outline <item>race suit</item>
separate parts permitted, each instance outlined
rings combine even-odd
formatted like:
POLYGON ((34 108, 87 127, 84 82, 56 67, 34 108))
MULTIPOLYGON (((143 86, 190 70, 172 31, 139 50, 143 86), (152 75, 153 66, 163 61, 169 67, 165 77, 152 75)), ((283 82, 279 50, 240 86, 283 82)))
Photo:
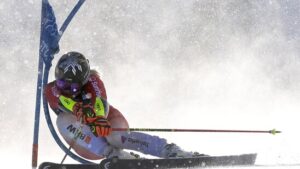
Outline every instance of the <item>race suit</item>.
MULTIPOLYGON (((63 95, 59 89, 55 86, 55 81, 46 85, 44 92, 46 98, 51 108, 57 115, 56 124, 60 133, 65 140, 72 148, 76 152, 81 156, 88 159, 95 160, 106 157, 113 148, 126 149, 138 151, 142 153, 160 157, 161 155, 161 151, 166 144, 166 140, 159 137, 137 132, 123 132, 113 131, 108 137, 95 136, 88 125, 83 124, 76 116, 72 114, 72 107, 67 107, 71 105, 71 106, 77 102, 81 102, 83 101, 82 97, 75 97, 63 95)), ((96 110, 97 114, 106 117, 111 124, 111 128, 128 128, 129 126, 127 121, 120 111, 107 103, 107 96, 103 81, 100 78, 98 74, 95 72, 90 75, 88 82, 82 87, 82 92, 91 94, 91 104, 96 110), (100 110, 102 104, 103 110, 100 110)))

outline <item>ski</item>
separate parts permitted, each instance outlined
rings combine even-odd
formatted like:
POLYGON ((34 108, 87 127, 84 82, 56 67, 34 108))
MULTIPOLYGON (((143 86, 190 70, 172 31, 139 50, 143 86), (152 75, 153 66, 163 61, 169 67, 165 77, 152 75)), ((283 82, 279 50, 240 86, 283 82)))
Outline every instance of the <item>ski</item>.
POLYGON ((216 166, 249 166, 254 165, 256 158, 257 154, 245 154, 241 155, 221 156, 206 156, 194 158, 184 158, 162 159, 106 159, 102 160, 100 164, 60 164, 48 162, 42 163, 39 167, 39 169, 149 169, 172 168, 179 168, 198 167, 202 168, 216 166))

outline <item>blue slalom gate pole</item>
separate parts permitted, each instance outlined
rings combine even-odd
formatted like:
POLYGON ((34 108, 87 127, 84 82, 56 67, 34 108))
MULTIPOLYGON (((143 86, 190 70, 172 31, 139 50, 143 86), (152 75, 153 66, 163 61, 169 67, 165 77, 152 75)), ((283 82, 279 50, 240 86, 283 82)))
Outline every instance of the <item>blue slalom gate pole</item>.
POLYGON ((67 27, 71 21, 82 5, 85 1, 86 0, 79 0, 78 2, 72 10, 64 22, 59 30, 59 35, 60 35, 59 39, 61 38, 67 27))
MULTIPOLYGON (((39 50, 38 69, 38 74, 36 92, 36 102, 35 109, 34 128, 33 140, 32 153, 32 168, 36 168, 37 167, 38 155, 38 145, 39 131, 40 113, 41 101, 42 83, 43 69, 44 67, 43 60, 41 57, 41 49, 39 50)), ((43 13, 45 13, 45 8, 43 7, 44 3, 42 1, 41 18, 41 25, 40 32, 42 32, 43 27, 42 23, 43 17, 43 13)), ((40 48, 42 44, 42 36, 40 36, 40 48)))

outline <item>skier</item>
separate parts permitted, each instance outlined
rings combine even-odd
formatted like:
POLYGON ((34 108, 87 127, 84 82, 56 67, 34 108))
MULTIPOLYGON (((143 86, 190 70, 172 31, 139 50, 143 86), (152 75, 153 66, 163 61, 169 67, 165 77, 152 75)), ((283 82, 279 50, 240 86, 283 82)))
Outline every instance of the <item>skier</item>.
POLYGON ((174 158, 199 156, 199 153, 185 151, 175 144, 169 144, 165 139, 139 132, 128 132, 112 131, 112 128, 129 128, 128 122, 122 114, 115 108, 107 102, 107 96, 103 81, 95 70, 90 70, 89 62, 81 53, 75 52, 68 52, 61 57, 58 62, 55 69, 55 76, 56 80, 46 85, 44 92, 46 98, 50 106, 57 115, 56 121, 59 132, 69 145, 81 156, 88 159, 95 160, 103 158, 110 158, 114 157, 126 159, 131 158, 138 158, 138 155, 123 150, 125 149, 132 150, 146 154, 162 158, 174 158))

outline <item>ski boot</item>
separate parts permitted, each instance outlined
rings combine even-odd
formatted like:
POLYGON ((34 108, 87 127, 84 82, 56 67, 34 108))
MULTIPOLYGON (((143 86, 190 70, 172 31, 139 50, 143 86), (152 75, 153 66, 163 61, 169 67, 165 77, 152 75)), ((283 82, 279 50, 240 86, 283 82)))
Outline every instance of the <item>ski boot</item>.
POLYGON ((121 149, 114 148, 111 150, 112 151, 107 154, 109 155, 106 155, 106 158, 111 158, 126 159, 137 159, 141 157, 139 155, 132 152, 129 152, 131 153, 125 151, 121 149))
POLYGON ((162 158, 192 158, 204 156, 208 156, 208 155, 197 153, 199 152, 190 152, 182 150, 180 147, 173 143, 165 145, 163 149, 161 154, 162 158))

